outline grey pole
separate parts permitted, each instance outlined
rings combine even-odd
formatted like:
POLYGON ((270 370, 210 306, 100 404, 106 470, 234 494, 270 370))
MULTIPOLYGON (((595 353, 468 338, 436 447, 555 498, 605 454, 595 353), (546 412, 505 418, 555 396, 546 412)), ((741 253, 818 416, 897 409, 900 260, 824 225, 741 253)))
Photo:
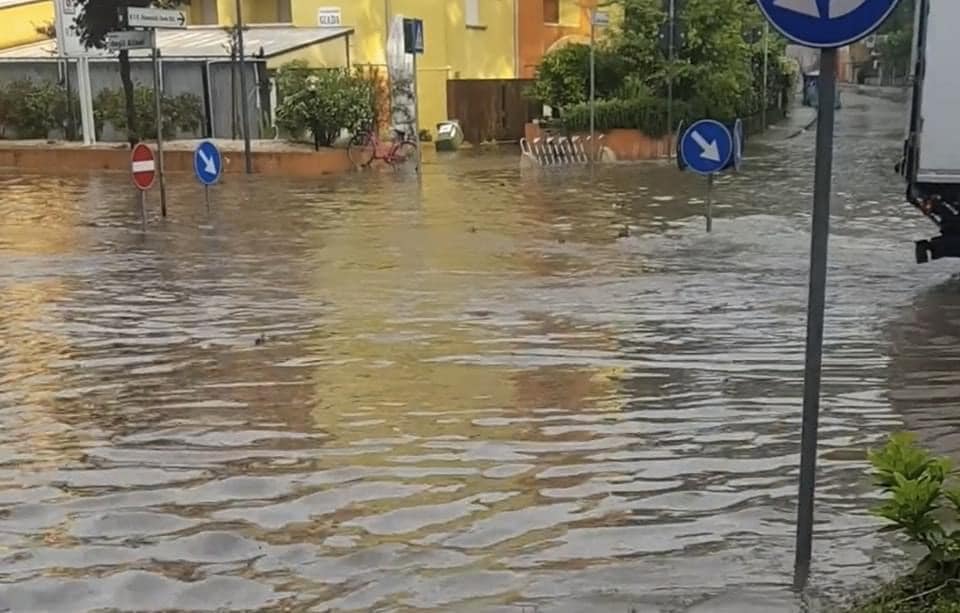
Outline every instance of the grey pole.
POLYGON ((422 172, 422 152, 420 136, 419 113, 419 94, 417 81, 418 73, 418 68, 417 53, 413 52, 413 81, 412 85, 413 93, 413 117, 414 133, 413 138, 416 145, 416 153, 417 157, 416 164, 416 170, 418 177, 422 172))
MULTIPOLYGON (((669 0, 668 17, 668 62, 667 85, 668 93, 667 124, 671 135, 674 131, 673 122, 673 85, 672 70, 674 62, 675 48, 675 0, 669 0)), ((669 160, 673 158, 675 147, 671 147, 668 154, 669 160)))
POLYGON ((155 106, 156 114, 157 146, 157 160, 160 190, 161 212, 163 218, 167 215, 164 164, 163 141, 163 123, 162 104, 160 55, 160 51, 157 45, 157 38, 156 29, 151 32, 152 40, 152 50, 155 106))
POLYGON ((809 291, 803 407, 799 493, 794 578, 794 587, 799 591, 806 587, 811 565, 818 438, 827 265, 831 194, 836 86, 836 49, 823 49, 820 57, 819 101, 811 243, 809 291))
POLYGON ((591 153, 590 160, 592 164, 595 160, 596 156, 595 135, 595 113, 596 81, 595 58, 595 50, 596 10, 591 10, 590 15, 590 119, 590 133, 591 153))
POLYGON ((706 232, 711 234, 713 225, 712 209, 713 201, 714 175, 710 174, 708 177, 707 198, 706 207, 706 232))
POLYGON ((241 126, 244 143, 245 172, 249 175, 253 173, 249 123, 249 110, 248 95, 246 83, 246 70, 243 31, 242 0, 236 0, 237 51, 239 56, 241 99, 241 126))
POLYGON ((768 100, 769 102, 768 88, 769 52, 769 22, 765 20, 763 24, 763 63, 762 90, 763 94, 761 115, 762 121, 762 130, 765 132, 768 126, 767 122, 768 100))

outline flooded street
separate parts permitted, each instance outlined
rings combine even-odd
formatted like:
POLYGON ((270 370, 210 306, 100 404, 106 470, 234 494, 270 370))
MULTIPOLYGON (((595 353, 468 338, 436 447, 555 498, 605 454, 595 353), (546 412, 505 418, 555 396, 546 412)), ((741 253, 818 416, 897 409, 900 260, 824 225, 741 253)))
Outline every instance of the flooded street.
MULTIPOLYGON (((189 176, 172 179, 169 220, 154 219, 144 235, 126 176, 0 176, 0 610, 73 612, 100 609, 569 612, 789 611, 798 605, 791 595, 814 137, 785 138, 812 117, 800 109, 791 123, 748 145, 746 172, 719 180, 713 235, 704 232, 704 181, 663 164, 521 171, 516 153, 470 154, 425 166, 422 191, 411 177, 374 173, 305 181, 231 179, 215 190, 209 213, 189 176)), ((892 170, 901 146, 904 109, 892 101, 849 94, 839 116, 813 585, 827 601, 912 564, 866 513, 874 502, 864 452, 896 428, 918 428, 931 443, 960 457, 954 403, 960 385, 960 285, 952 280, 956 262, 914 265, 912 240, 932 236, 935 228, 902 203, 902 183, 892 170)))

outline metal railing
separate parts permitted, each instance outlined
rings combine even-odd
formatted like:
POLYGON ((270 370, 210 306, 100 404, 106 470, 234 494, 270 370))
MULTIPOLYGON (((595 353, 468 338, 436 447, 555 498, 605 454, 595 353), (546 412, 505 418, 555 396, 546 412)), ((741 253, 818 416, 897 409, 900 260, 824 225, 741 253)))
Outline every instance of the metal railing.
POLYGON ((588 164, 592 156, 595 161, 600 159, 603 148, 604 135, 598 135, 595 139, 588 136, 583 137, 579 136, 568 137, 561 136, 538 137, 529 142, 525 137, 521 139, 520 144, 522 157, 539 166, 547 166, 581 164, 588 164))

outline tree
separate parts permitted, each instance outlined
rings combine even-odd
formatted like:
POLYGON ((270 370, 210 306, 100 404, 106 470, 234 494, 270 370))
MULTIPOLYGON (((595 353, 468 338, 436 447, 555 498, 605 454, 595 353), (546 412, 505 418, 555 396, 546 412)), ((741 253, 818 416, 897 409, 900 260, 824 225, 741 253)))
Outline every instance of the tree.
POLYGON ((883 25, 879 31, 878 44, 878 50, 883 61, 890 66, 895 74, 903 75, 910 71, 909 65, 912 53, 915 0, 902 0, 894 12, 883 25))
MULTIPOLYGON (((157 6, 165 9, 185 3, 173 0, 77 0, 80 11, 76 21, 76 27, 82 44, 87 48, 105 48, 107 33, 121 29, 121 11, 130 6, 135 7, 157 6)), ((120 50, 119 59, 120 73, 124 96, 128 131, 128 140, 132 146, 140 140, 139 126, 136 121, 136 113, 133 84, 128 50, 120 50)))

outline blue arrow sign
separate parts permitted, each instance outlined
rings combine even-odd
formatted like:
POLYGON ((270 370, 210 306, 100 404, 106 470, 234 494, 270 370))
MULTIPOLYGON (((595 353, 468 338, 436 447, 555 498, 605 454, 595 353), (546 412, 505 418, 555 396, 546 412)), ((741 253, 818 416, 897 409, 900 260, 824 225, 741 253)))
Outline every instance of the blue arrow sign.
POLYGON ((879 27, 897 6, 900 0, 757 0, 759 7, 773 26, 789 39, 804 46, 820 48, 837 48, 853 43, 869 35, 879 27))
POLYGON ((221 153, 215 144, 210 141, 202 141, 197 147, 194 153, 194 168, 196 177, 200 183, 206 186, 212 185, 218 182, 221 176, 223 168, 221 153))
POLYGON ((733 153, 734 144, 730 130, 723 124, 714 120, 701 120, 692 124, 684 133, 681 139, 680 150, 684 164, 693 172, 704 175, 709 175, 717 173, 725 169, 730 161, 733 153))

